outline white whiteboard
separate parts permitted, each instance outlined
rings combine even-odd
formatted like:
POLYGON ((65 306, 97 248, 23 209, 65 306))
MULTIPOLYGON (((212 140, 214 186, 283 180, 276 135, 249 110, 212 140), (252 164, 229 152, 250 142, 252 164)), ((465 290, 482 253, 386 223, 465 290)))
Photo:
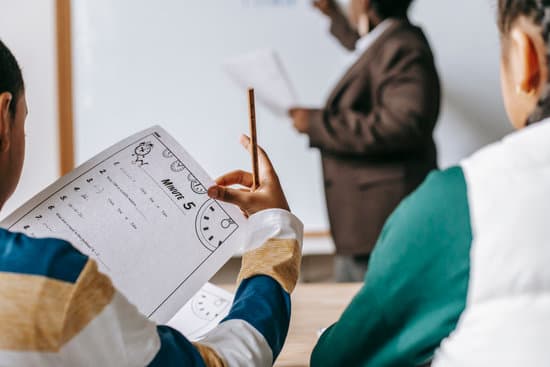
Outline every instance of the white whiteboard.
MULTIPOLYGON (((313 9, 309 0, 166 0, 162 1, 138 0, 73 0, 73 46, 76 160, 81 163, 102 149, 134 132, 154 124, 163 125, 214 177, 237 168, 250 169, 250 158, 238 144, 239 134, 248 130, 247 97, 245 91, 238 90, 222 71, 221 64, 228 58, 260 48, 273 48, 278 52, 294 83, 301 102, 307 106, 320 106, 342 73, 345 52, 328 33, 329 24, 323 16, 313 9)), ((328 230, 319 152, 308 148, 308 139, 295 133, 287 119, 277 119, 262 107, 257 106, 259 141, 269 153, 278 171, 292 209, 305 223, 306 231, 328 230)))
MULTIPOLYGON (((73 0, 73 41, 75 84, 76 154, 80 163, 115 141, 155 123, 162 124, 215 176, 234 168, 249 168, 249 159, 237 144, 238 134, 247 130, 246 94, 235 88, 219 67, 225 58, 260 48, 273 48, 278 51, 304 104, 314 106, 322 105, 327 95, 344 71, 346 53, 329 34, 327 20, 310 6, 311 0, 163 0, 159 1, 133 0, 73 0), (106 141, 103 131, 110 130, 112 141, 106 141), (204 141, 217 148, 214 155, 204 141)), ((495 13, 490 1, 466 0, 459 2, 435 0, 416 0, 410 17, 424 28, 431 42, 444 86, 442 110, 436 133, 440 165, 444 167, 454 164, 480 147, 499 138, 509 131, 500 96, 498 71, 499 41, 494 19, 495 13), (464 19, 468 19, 468 27, 463 27, 464 19)), ((328 229, 318 153, 307 148, 307 139, 294 133, 285 120, 277 120, 259 105, 259 138, 270 154, 279 172, 293 210, 305 223, 307 231, 328 229)))

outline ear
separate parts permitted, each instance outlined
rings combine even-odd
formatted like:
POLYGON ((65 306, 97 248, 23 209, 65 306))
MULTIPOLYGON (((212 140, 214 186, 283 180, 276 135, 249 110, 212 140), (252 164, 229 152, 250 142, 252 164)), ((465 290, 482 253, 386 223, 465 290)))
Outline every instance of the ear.
POLYGON ((12 121, 13 117, 10 110, 11 103, 13 103, 13 98, 12 94, 8 92, 0 93, 0 153, 7 151, 9 148, 10 142, 9 135, 12 121))
POLYGON ((540 59, 534 41, 528 33, 517 27, 511 30, 512 53, 511 51, 512 61, 512 69, 514 80, 519 92, 523 92, 525 94, 535 94, 539 87, 541 80, 541 66, 539 62, 540 59))

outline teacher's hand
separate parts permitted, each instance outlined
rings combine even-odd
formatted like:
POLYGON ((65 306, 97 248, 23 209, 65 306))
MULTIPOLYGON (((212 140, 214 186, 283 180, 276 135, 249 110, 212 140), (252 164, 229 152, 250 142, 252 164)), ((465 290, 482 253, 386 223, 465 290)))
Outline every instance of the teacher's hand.
POLYGON ((294 127, 298 132, 303 133, 307 133, 309 126, 310 110, 303 108, 293 108, 289 110, 289 116, 292 118, 294 127))
MULTIPOLYGON (((282 189, 277 175, 267 155, 263 149, 258 147, 259 169, 259 173, 260 181, 257 189, 252 192, 252 173, 239 170, 231 172, 217 179, 216 185, 208 189, 208 194, 211 198, 237 205, 247 217, 266 209, 279 209, 290 210, 286 198, 282 189), (232 188, 228 186, 238 185, 242 188, 232 188)), ((246 150, 250 151, 251 147, 251 139, 244 135, 241 138, 241 143, 246 150)))
POLYGON ((337 5, 334 0, 315 0, 317 1, 313 1, 313 6, 318 9, 324 14, 330 17, 332 15, 337 11, 337 5))

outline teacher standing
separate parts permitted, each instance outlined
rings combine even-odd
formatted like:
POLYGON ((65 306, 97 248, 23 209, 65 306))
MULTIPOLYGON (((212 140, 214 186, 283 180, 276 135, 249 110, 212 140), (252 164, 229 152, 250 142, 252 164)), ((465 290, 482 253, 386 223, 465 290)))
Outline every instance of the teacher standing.
POLYGON ((297 107, 290 110, 295 129, 309 136, 311 146, 321 151, 327 203, 332 234, 336 245, 335 278, 339 282, 362 281, 367 268, 370 254, 387 218, 405 196, 412 192, 436 166, 436 148, 433 138, 433 131, 438 117, 440 104, 440 83, 429 44, 420 28, 410 23, 407 14, 412 0, 351 0, 349 18, 345 16, 333 0, 318 0, 313 4, 331 19, 331 32, 345 47, 353 52, 349 68, 333 90, 323 108, 315 109, 297 107))

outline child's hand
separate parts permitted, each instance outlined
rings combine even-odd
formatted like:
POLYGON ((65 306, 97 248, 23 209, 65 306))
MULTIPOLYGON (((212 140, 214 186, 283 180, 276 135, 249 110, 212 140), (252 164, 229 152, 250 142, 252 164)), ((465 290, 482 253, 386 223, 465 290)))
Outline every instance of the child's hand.
MULTIPOLYGON (((259 173, 260 181, 256 190, 252 192, 252 174, 244 171, 234 171, 221 177, 216 180, 216 186, 209 188, 208 194, 211 198, 234 204, 240 207, 246 216, 250 216, 260 211, 267 209, 277 208, 290 210, 276 173, 267 155, 263 149, 258 147, 259 163, 259 173), (233 185, 239 185, 245 188, 228 188, 233 185)), ((250 151, 251 147, 251 142, 249 137, 243 135, 241 138, 241 143, 246 150, 250 151)))

